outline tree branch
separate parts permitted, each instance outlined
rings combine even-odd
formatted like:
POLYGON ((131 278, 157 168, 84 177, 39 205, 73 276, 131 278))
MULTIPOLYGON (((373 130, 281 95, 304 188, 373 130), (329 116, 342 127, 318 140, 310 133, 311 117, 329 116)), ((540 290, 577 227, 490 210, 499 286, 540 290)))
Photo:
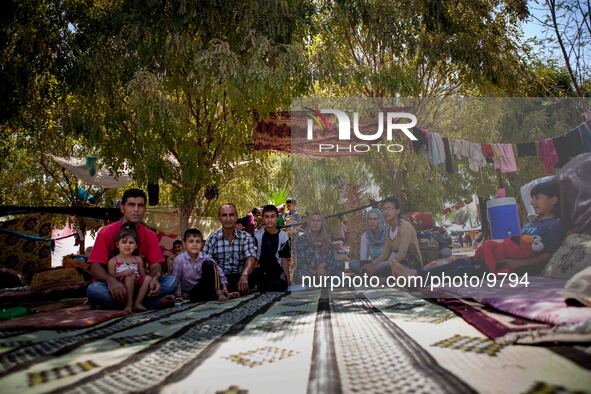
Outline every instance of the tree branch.
POLYGON ((562 36, 559 30, 558 25, 556 14, 556 0, 547 0, 547 4, 549 5, 553 27, 565 62, 569 75, 574 86, 578 97, 585 97, 575 75, 571 65, 570 60, 567 54, 566 48, 564 44, 562 36))

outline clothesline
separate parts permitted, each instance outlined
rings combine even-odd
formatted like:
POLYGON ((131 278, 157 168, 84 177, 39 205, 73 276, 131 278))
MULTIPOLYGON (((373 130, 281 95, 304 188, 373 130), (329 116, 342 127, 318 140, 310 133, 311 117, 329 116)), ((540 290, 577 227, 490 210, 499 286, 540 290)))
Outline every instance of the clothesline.
POLYGON ((437 166, 445 163, 447 172, 454 172, 452 158, 455 154, 457 159, 468 158, 469 168, 473 171, 478 172, 486 165, 491 164, 502 173, 518 172, 516 157, 536 156, 543 162, 546 173, 552 175, 556 166, 561 167, 571 159, 579 154, 591 151, 591 129, 586 121, 578 126, 558 136, 542 139, 537 141, 513 144, 501 143, 482 144, 461 139, 457 140, 451 140, 437 133, 415 127, 413 131, 418 140, 411 143, 416 154, 425 153, 433 164, 437 166), (512 147, 516 145, 516 150, 512 147))
POLYGON ((74 233, 68 235, 55 238, 46 238, 28 234, 23 234, 9 230, 5 228, 0 227, 0 233, 2 233, 18 238, 35 241, 43 242, 47 242, 49 245, 51 250, 53 251, 55 246, 55 241, 64 239, 78 235, 74 233))

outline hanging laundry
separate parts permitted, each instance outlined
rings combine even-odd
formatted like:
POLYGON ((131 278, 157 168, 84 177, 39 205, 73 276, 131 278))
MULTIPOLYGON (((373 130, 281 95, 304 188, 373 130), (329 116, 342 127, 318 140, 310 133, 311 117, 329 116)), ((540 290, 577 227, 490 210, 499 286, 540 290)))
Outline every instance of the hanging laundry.
POLYGON ((469 152, 470 146, 468 141, 462 140, 454 140, 453 143, 453 151, 457 158, 460 159, 463 157, 469 157, 469 152))
POLYGON ((573 158, 578 155, 584 152, 583 146, 580 134, 573 130, 572 130, 558 137, 554 138, 554 142, 557 153, 559 158, 558 165, 559 167, 563 167, 567 163, 573 158))
POLYGON ((427 142, 427 155, 430 156, 431 146, 431 133, 427 130, 423 130, 426 142, 427 142))
POLYGON ((492 144, 493 152, 495 152, 495 157, 499 157, 494 160, 494 167, 502 172, 500 173, 517 172, 517 167, 512 144, 492 144))
POLYGON ((486 159, 488 163, 493 163, 494 154, 492 149, 491 144, 481 144, 481 148, 484 156, 486 159))
POLYGON ((481 144, 471 142, 463 140, 454 140, 453 143, 453 147, 454 153, 458 159, 464 157, 468 158, 469 166, 470 170, 478 172, 483 167, 487 164, 486 159, 482 151, 481 144))
POLYGON ((578 130, 578 131, 581 137, 581 139, 583 146, 585 152, 591 152, 591 127, 590 129, 588 122, 584 122, 575 129, 578 130))
POLYGON ((454 169, 452 160, 452 156, 450 147, 450 143, 448 138, 443 138, 445 157, 446 171, 449 173, 453 173, 454 169))
POLYGON ((485 167, 487 163, 485 158, 483 154, 481 144, 475 143, 470 142, 469 157, 469 168, 474 171, 480 171, 481 168, 485 167))
POLYGON ((86 159, 86 168, 90 177, 94 177, 96 174, 97 157, 95 156, 87 156, 86 159))
POLYGON ((427 139, 425 138, 425 134, 423 130, 416 127, 415 127, 411 129, 412 134, 418 139, 416 141, 412 140, 412 145, 413 151, 417 154, 422 153, 426 153, 427 151, 428 144, 427 143, 427 139))
POLYGON ((539 146, 539 155, 540 159, 544 162, 544 167, 547 175, 553 175, 555 166, 559 161, 558 154, 557 154, 553 139, 547 138, 548 139, 543 139, 538 142, 539 146))
POLYGON ((445 163, 445 150, 443 140, 440 134, 436 133, 430 133, 429 156, 431 162, 435 165, 439 165, 445 163))
POLYGON ((530 142, 526 143, 518 143, 517 146, 517 154, 519 157, 532 156, 537 156, 536 148, 536 144, 533 142, 530 142))

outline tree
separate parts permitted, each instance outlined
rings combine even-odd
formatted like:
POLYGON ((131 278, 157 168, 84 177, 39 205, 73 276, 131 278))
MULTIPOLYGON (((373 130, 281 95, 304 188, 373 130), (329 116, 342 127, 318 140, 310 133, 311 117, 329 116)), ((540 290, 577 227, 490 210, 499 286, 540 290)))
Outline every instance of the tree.
MULTIPOLYGON (((108 196, 103 190, 82 184, 53 161, 48 155, 69 156, 84 156, 92 153, 92 149, 83 145, 81 139, 73 137, 64 130, 63 121, 70 109, 70 91, 66 80, 69 67, 72 61, 70 46, 73 33, 69 26, 71 21, 68 4, 59 1, 26 2, 4 1, 1 6, 0 50, 2 54, 0 66, 0 149, 3 158, 0 162, 0 204, 44 206, 81 206, 88 203, 80 196, 92 194, 96 203, 102 203, 102 199, 108 196)), ((78 218, 73 224, 84 232, 85 226, 83 218, 78 218)), ((66 220, 62 217, 52 220, 57 224, 64 224, 66 220)), ((84 251, 83 240, 80 251, 84 251)))
POLYGON ((547 42, 560 52, 564 66, 567 72, 576 96, 581 97, 590 97, 586 88, 591 77, 591 65, 589 55, 591 47, 591 5, 588 1, 542 0, 535 1, 548 14, 542 19, 536 18, 552 37, 547 42))
POLYGON ((8 126, 19 121, 22 114, 29 110, 37 109, 48 102, 43 100, 50 97, 57 83, 62 80, 61 71, 67 63, 69 55, 68 45, 70 34, 68 27, 68 19, 64 2, 56 1, 24 2, 8 0, 0 2, 0 122, 2 138, 7 131, 8 126))
POLYGON ((99 153, 112 170, 120 169, 125 161, 129 162, 136 181, 160 180, 173 186, 173 203, 181 208, 181 232, 185 230, 190 213, 197 207, 199 213, 204 212, 204 189, 211 184, 223 188, 235 175, 235 168, 243 162, 256 160, 248 149, 252 133, 255 113, 263 114, 288 104, 290 97, 305 88, 301 39, 305 29, 306 8, 303 3, 274 1, 270 2, 183 2, 179 3, 124 1, 107 7, 97 4, 81 5, 77 11, 79 22, 75 24, 77 61, 72 84, 79 102, 78 109, 68 121, 68 127, 86 139, 88 145, 97 147, 99 153))
POLYGON ((472 91, 488 94, 497 94, 515 85, 515 81, 521 80, 525 66, 518 52, 523 49, 518 40, 520 36, 519 23, 528 15, 525 1, 509 1, 498 4, 483 0, 468 2, 447 1, 429 2, 419 0, 410 2, 360 0, 356 1, 320 1, 317 6, 316 33, 310 46, 313 58, 313 76, 319 94, 377 97, 439 97, 472 91))
MULTIPOLYGON (((416 1, 410 2, 360 1, 321 1, 317 3, 316 28, 310 47, 315 95, 331 96, 393 97, 420 97, 413 104, 412 113, 428 113, 431 109, 424 107, 423 97, 445 98, 459 95, 500 94, 512 94, 533 79, 531 71, 521 53, 527 49, 519 40, 520 35, 519 24, 528 14, 525 0, 493 3, 487 1, 463 2, 450 1, 434 2, 416 1)), ((414 200, 414 204, 420 206, 426 196, 435 195, 439 205, 444 198, 470 197, 465 188, 459 192, 450 191, 449 184, 433 173, 427 175, 437 177, 436 183, 425 183, 416 179, 414 168, 425 168, 408 154, 398 155, 384 152, 373 156, 368 162, 376 181, 380 184, 383 195, 393 195, 414 200), (421 199, 411 195, 416 186, 421 199), (430 186, 429 193, 425 193, 425 186, 430 186)), ((432 124, 423 123, 419 126, 442 130, 441 122, 434 116, 432 124)), ((447 137, 463 137, 467 139, 471 136, 455 130, 447 137)))

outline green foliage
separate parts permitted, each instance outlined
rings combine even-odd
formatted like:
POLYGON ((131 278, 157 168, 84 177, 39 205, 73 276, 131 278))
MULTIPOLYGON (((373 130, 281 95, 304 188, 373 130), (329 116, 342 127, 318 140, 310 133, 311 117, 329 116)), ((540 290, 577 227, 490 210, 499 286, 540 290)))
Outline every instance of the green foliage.
MULTIPOLYGON (((520 24, 528 14, 525 0, 489 1, 388 1, 378 0, 330 1, 260 1, 172 2, 154 0, 2 2, 0 37, 1 64, 0 147, 0 204, 63 205, 77 204, 72 192, 79 185, 48 158, 47 154, 83 156, 95 153, 105 167, 117 173, 129 165, 136 185, 143 188, 148 181, 160 180, 162 205, 182 206, 185 220, 195 207, 198 215, 215 215, 219 202, 234 201, 242 213, 269 200, 281 199, 291 189, 301 211, 319 210, 331 213, 344 210, 354 194, 351 184, 361 191, 375 184, 381 196, 400 195, 404 209, 439 211, 444 203, 469 198, 472 194, 491 195, 501 181, 514 196, 520 184, 544 173, 538 159, 519 159, 520 173, 499 176, 491 167, 474 174, 464 161, 457 161, 454 175, 431 165, 426 157, 410 153, 408 144, 403 154, 372 155, 364 160, 322 160, 290 157, 282 154, 254 153, 249 149, 255 116, 288 107, 293 96, 420 97, 460 97, 485 95, 540 97, 567 97, 575 94, 568 72, 547 59, 539 59, 535 46, 522 40, 520 24), (209 202, 202 195, 208 185, 215 185, 220 191, 219 200, 209 202)), ((521 108, 519 113, 485 106, 459 107, 452 101, 444 106, 424 100, 414 108, 420 116, 421 125, 450 138, 482 142, 522 142, 560 134, 579 113, 558 111, 549 104, 541 113, 539 108, 521 108)), ((100 196, 99 203, 109 206, 118 192, 100 196)), ((588 93, 591 85, 587 79, 581 84, 588 93)))
POLYGON ((292 95, 303 91, 304 82, 303 51, 299 41, 303 32, 306 7, 299 2, 184 2, 178 3, 125 1, 105 9, 96 4, 82 8, 80 23, 76 26, 79 56, 76 69, 76 92, 79 98, 78 110, 69 118, 69 128, 85 137, 89 145, 96 146, 111 168, 120 169, 126 159, 131 164, 134 178, 139 180, 160 179, 173 186, 173 204, 191 210, 196 203, 202 215, 208 209, 203 197, 204 188, 211 184, 223 190, 235 177, 234 170, 239 162, 255 160, 248 146, 251 140, 255 113, 264 114, 287 105, 292 95))
POLYGON ((519 54, 522 49, 518 39, 520 35, 519 24, 527 15, 526 1, 517 1, 494 3, 484 0, 464 2, 451 1, 427 2, 422 0, 410 1, 359 1, 318 1, 315 19, 316 33, 310 46, 310 53, 315 64, 314 75, 316 91, 321 95, 382 97, 407 96, 442 96, 470 91, 496 95, 513 86, 528 72, 519 54))
POLYGON ((68 28, 68 20, 64 3, 59 1, 25 1, 7 0, 0 2, 0 124, 10 123, 14 125, 28 108, 41 107, 51 95, 51 90, 55 87, 56 81, 62 81, 62 72, 67 64, 68 54, 68 40, 71 34, 68 28))

